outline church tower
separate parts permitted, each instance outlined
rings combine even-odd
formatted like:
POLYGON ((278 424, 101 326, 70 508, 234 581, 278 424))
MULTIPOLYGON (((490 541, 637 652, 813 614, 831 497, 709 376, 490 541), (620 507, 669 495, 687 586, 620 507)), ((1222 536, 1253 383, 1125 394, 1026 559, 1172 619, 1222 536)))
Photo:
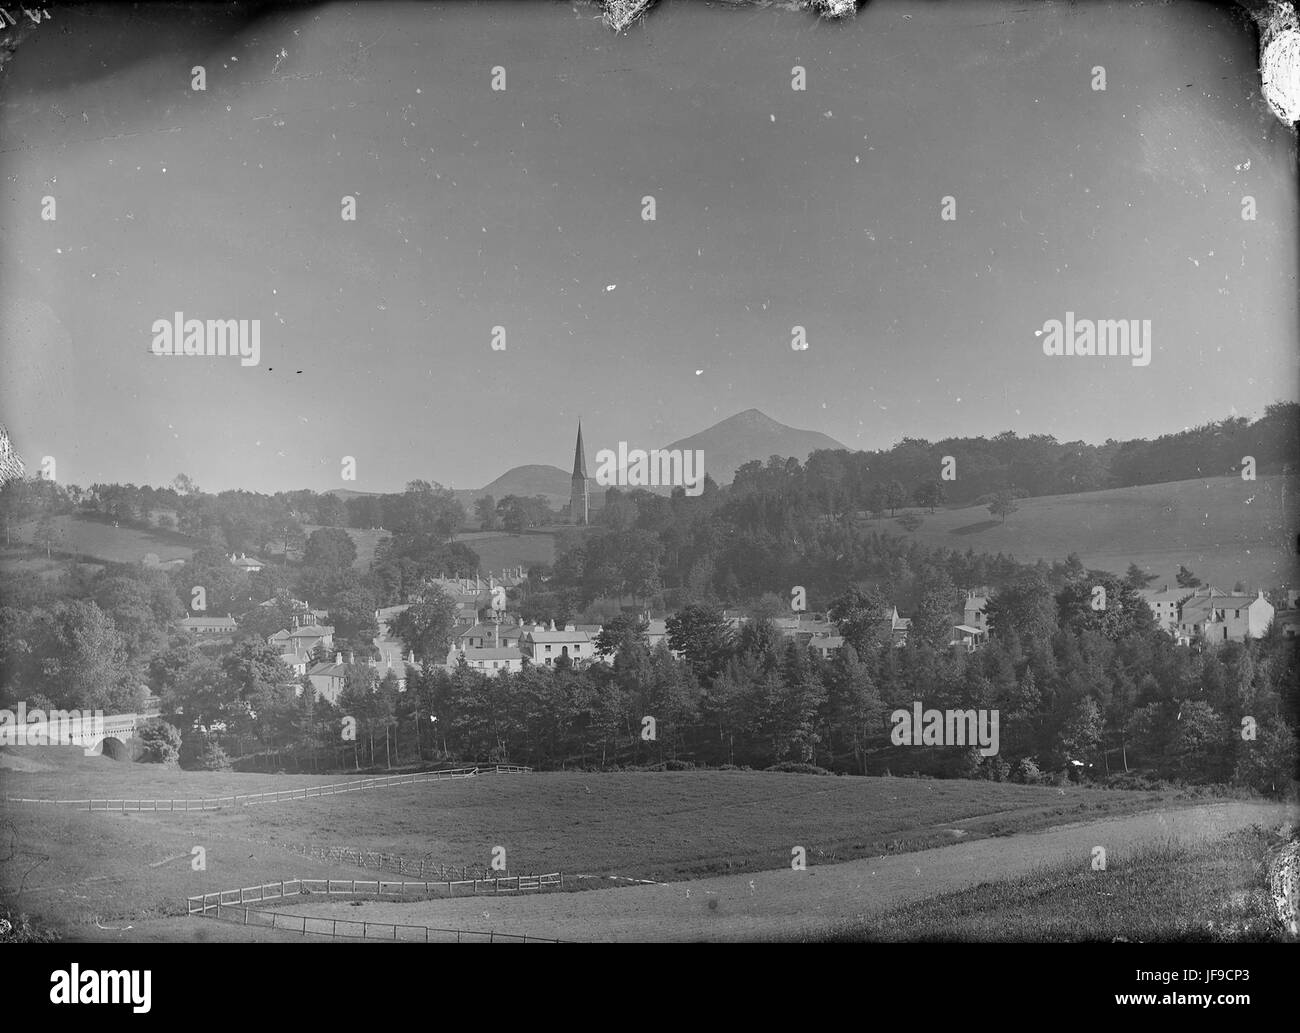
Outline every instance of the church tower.
POLYGON ((581 425, 579 421, 571 486, 570 519, 573 524, 582 525, 588 524, 589 506, 586 467, 581 425))

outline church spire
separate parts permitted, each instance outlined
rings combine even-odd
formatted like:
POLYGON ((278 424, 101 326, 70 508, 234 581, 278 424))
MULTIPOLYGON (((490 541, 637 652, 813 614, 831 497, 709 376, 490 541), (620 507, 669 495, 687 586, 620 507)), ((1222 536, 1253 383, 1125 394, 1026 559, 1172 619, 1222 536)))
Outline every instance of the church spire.
POLYGON ((585 459, 585 454, 582 435, 581 423, 579 420, 575 452, 573 474, 573 478, 582 478, 584 481, 587 477, 585 459))
POLYGON ((589 521, 589 506, 588 485, 581 425, 579 421, 575 451, 573 473, 571 479, 570 519, 573 524, 586 525, 589 521))

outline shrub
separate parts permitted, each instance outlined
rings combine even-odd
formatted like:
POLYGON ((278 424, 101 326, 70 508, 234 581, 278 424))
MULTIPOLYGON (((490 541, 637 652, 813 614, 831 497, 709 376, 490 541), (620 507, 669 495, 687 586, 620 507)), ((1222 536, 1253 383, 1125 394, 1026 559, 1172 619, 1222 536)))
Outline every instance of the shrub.
POLYGON ((142 751, 139 762, 175 765, 179 760, 182 743, 181 733, 175 726, 160 720, 147 723, 139 730, 138 735, 142 745, 142 751))
POLYGON ((1036 762, 1031 758, 1023 758, 1015 764, 1013 771, 1013 781, 1020 783, 1030 785, 1042 784, 1043 776, 1036 762))
POLYGON ((222 771, 231 769, 231 762, 214 735, 204 732, 200 732, 183 739, 181 751, 182 766, 192 770, 222 771))
POLYGON ((765 771, 784 773, 795 773, 817 775, 829 775, 833 773, 825 768, 809 763, 785 761, 768 767, 765 771))

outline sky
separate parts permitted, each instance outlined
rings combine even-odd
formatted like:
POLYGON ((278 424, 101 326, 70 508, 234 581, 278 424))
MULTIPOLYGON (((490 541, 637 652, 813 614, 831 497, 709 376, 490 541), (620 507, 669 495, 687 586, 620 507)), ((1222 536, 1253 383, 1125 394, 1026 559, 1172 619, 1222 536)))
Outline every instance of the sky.
POLYGON ((1047 433, 1063 441, 1154 436, 1299 397, 1297 142, 1259 98, 1254 36, 1230 5, 932 3, 877 0, 840 25, 778 6, 734 7, 671 0, 624 34, 612 34, 589 3, 342 4, 232 17, 226 7, 55 10, 0 75, 0 417, 30 469, 51 454, 61 481, 166 483, 183 470, 205 489, 395 491, 413 477, 474 489, 521 463, 569 466, 579 417, 590 456, 602 448, 662 446, 750 407, 857 448, 882 448, 906 437, 1047 433), (1123 357, 1045 356, 1036 330, 1070 310, 1080 319, 1151 319, 1152 363, 1140 368, 1123 357), (261 320, 261 360, 152 354, 153 324, 180 311, 188 318, 261 320), (341 219, 343 196, 356 197, 356 221, 341 219), (207 91, 191 89, 196 65, 205 67, 207 91), (806 90, 791 89, 794 66, 805 69, 806 90), (804 327, 808 348, 792 348, 794 326, 804 327))

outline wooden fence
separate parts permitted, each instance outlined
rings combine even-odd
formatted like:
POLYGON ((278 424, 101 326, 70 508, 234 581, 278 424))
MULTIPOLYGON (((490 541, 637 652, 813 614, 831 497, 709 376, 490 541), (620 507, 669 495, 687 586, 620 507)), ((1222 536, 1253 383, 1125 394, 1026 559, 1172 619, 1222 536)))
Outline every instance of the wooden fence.
POLYGON ((455 895, 454 887, 473 883, 473 892, 515 893, 563 887, 563 874, 557 872, 544 875, 442 882, 400 882, 336 879, 315 880, 297 878, 232 890, 220 891, 187 898, 187 914, 308 935, 313 935, 406 942, 431 942, 430 933, 448 941, 455 935, 455 942, 563 942, 558 940, 504 933, 295 915, 281 911, 248 907, 250 903, 282 902, 292 897, 320 893, 346 896, 365 895, 410 900, 438 896, 445 886, 448 895, 455 895))
POLYGON ((482 774, 503 774, 531 772, 531 768, 500 765, 490 768, 467 768, 415 773, 408 775, 384 776, 296 789, 212 798, 170 800, 148 799, 39 799, 6 797, 4 802, 13 804, 71 806, 91 811, 119 812, 138 811, 153 813, 202 811, 230 806, 242 806, 293 801, 359 791, 475 777, 482 774))

